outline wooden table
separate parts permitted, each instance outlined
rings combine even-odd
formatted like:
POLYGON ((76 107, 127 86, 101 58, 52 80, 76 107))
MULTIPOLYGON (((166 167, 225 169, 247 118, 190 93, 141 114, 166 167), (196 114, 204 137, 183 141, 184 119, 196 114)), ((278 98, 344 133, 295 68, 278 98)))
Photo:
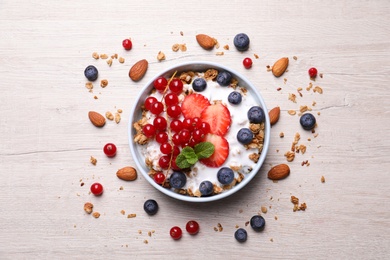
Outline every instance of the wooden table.
POLYGON ((0 2, 0 77, 1 81, 0 154, 0 259, 189 259, 327 259, 386 259, 390 254, 390 198, 389 193, 390 113, 389 99, 390 61, 390 5, 388 1, 198 1, 56 1, 15 1, 5 0, 0 2), (135 165, 129 150, 127 131, 131 107, 144 84, 167 67, 193 60, 218 62, 240 72, 254 83, 266 101, 268 109, 281 106, 281 119, 272 129, 271 145, 264 165, 253 181, 237 194, 219 202, 203 204, 186 203, 169 198, 151 187, 142 176, 130 183, 119 180, 115 174, 120 167, 135 165), (289 163, 292 175, 276 184, 267 178, 267 172, 274 164, 287 163, 284 153, 290 149, 296 133, 301 135, 299 143, 307 147, 306 153, 297 153, 294 161, 289 163), (298 111, 304 105, 310 106, 319 123, 315 135, 300 128, 298 115, 290 116, 288 110, 298 111), (96 129, 88 120, 87 113, 91 110, 103 113, 123 109, 119 125, 109 120, 103 129, 96 129), (202 228, 198 235, 190 236, 185 232, 180 241, 170 239, 169 229, 176 224, 184 229, 187 220, 196 219, 202 228), (98 81, 94 83, 93 94, 85 86, 84 68, 91 63, 100 70, 99 80, 105 78, 109 82, 107 87, 101 88, 98 81), (129 68, 139 59, 148 59, 149 68, 143 80, 136 84, 128 78, 129 68), (246 222, 261 210, 261 206, 267 207, 265 231, 256 234, 246 222), (204 33, 217 38, 220 48, 205 52, 196 42, 195 34, 204 33), (266 68, 282 57, 290 57, 288 72, 276 79, 266 68), (248 52, 238 52, 233 45, 233 36, 243 31, 250 36, 251 44, 248 52), (161 205, 158 214, 150 218, 143 210, 143 202, 151 197, 161 205), (110 67, 104 59, 94 60, 91 56, 93 52, 124 57, 126 62, 121 65, 115 57, 110 67), (119 149, 116 158, 106 158, 101 149, 108 142, 114 142, 119 149), (106 187, 103 196, 95 197, 89 193, 89 186, 97 180, 106 187), (233 236, 238 226, 248 230, 248 241, 240 245, 233 236), (101 215, 98 220, 84 212, 83 206, 89 200, 101 215), (293 212, 292 194, 307 204, 307 210, 293 212), (308 79, 307 70, 314 65, 323 76, 315 81, 308 79), (132 38, 133 48, 127 52, 121 47, 122 39, 132 38), (255 65, 247 71, 241 63, 245 57, 251 57, 255 65), (171 48, 174 43, 186 44, 187 51, 172 52, 171 48), (155 58, 160 50, 166 54, 166 60, 160 62, 155 58), (315 86, 323 88, 323 95, 312 91, 315 86), (95 167, 90 162, 90 155, 98 160, 95 167), (296 94, 296 104, 289 99, 289 94, 296 94), (126 217, 135 212, 136 218, 126 217), (302 98, 296 90, 301 87, 302 98), (307 91, 310 82, 314 87, 307 91), (309 165, 300 165, 307 160, 309 165))

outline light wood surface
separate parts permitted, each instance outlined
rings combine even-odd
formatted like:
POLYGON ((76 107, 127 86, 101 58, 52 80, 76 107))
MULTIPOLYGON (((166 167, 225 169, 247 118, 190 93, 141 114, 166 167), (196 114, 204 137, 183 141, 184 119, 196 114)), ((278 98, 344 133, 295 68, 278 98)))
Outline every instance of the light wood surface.
POLYGON ((2 0, 0 4, 0 108, 0 259, 194 259, 374 259, 387 259, 390 254, 390 197, 389 193, 390 115, 389 97, 390 61, 389 1, 138 1, 20 1, 2 0), (237 194, 218 202, 198 205, 174 200, 153 189, 142 176, 132 183, 121 182, 115 175, 117 169, 134 163, 129 150, 127 132, 130 110, 139 91, 147 81, 169 66, 192 60, 206 60, 220 63, 240 72, 254 83, 265 99, 268 109, 279 105, 282 110, 280 121, 272 128, 271 146, 265 164, 253 181, 237 194), (299 153, 290 165, 292 175, 276 184, 265 177, 271 166, 287 162, 283 154, 288 151, 296 132, 301 134, 301 143, 307 146, 306 154, 299 153), (317 137, 301 129, 298 116, 290 116, 286 111, 303 105, 309 105, 318 119, 317 137), (103 129, 93 127, 87 117, 88 111, 111 112, 123 108, 122 121, 118 124, 109 121, 103 129), (84 67, 95 64, 100 70, 100 79, 107 78, 110 84, 104 89, 95 81, 93 94, 85 88, 84 67), (175 224, 185 229, 186 221, 196 219, 202 227, 199 234, 191 237, 185 231, 181 241, 172 241, 168 231, 175 224), (262 206, 268 206, 266 230, 256 234, 246 223, 262 206), (150 64, 144 79, 136 84, 127 77, 132 63, 146 58, 150 64), (289 71, 281 78, 274 78, 266 67, 281 57, 290 57, 289 71), (221 47, 212 51, 204 51, 194 39, 199 32, 216 37, 221 47), (323 88, 323 95, 305 90, 310 81, 306 71, 314 65, 324 75, 313 83, 323 88), (235 50, 232 40, 240 32, 246 32, 251 38, 251 48, 243 54, 235 50), (104 60, 92 60, 92 52, 120 55, 126 59, 124 65, 114 60, 110 68, 104 60), (151 197, 161 205, 158 214, 149 218, 143 210, 143 202, 151 197), (118 155, 112 159, 105 157, 101 149, 106 142, 114 142, 118 147, 118 155), (249 234, 247 243, 240 244, 232 237, 237 226, 246 228, 249 234), (95 197, 89 193, 89 186, 97 180, 106 187, 103 196, 95 197), (307 211, 292 212, 291 194, 307 204, 307 211), (89 200, 102 215, 97 219, 84 213, 83 206, 89 200), (133 49, 127 53, 120 44, 127 36, 133 40, 133 49), (187 52, 173 52, 170 47, 176 43, 187 44, 187 52), (255 63, 249 71, 243 68, 242 61, 248 55, 255 63), (166 53, 166 60, 158 63, 156 56, 159 51, 166 53), (289 93, 297 94, 297 104, 288 100, 289 93), (89 161, 91 155, 99 160, 95 167, 89 161), (219 223, 223 226, 222 232, 213 230, 219 223), (300 166, 303 160, 308 160, 311 166, 300 166), (129 213, 137 213, 135 218, 126 218, 129 213), (295 91, 302 86, 302 97, 295 91), (228 43, 230 50, 221 48, 228 43), (215 55, 223 50, 224 56, 215 55), (278 136, 284 131, 284 139, 278 136), (327 181, 321 184, 321 176, 327 181))

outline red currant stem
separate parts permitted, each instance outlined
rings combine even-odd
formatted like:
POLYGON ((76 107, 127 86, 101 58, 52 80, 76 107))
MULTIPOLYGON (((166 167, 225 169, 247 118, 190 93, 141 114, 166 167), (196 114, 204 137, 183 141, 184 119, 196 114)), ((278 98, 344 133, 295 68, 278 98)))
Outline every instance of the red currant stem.
POLYGON ((162 102, 165 97, 167 93, 167 91, 169 87, 170 82, 172 81, 177 73, 177 72, 176 70, 168 81, 166 86, 163 92, 163 95, 161 101, 162 102))

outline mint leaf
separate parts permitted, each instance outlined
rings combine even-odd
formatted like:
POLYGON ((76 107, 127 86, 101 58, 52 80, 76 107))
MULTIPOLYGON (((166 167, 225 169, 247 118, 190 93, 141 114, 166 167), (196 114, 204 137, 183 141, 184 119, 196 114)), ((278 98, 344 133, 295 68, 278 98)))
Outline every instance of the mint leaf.
POLYGON ((198 158, 194 151, 191 147, 185 147, 181 152, 181 154, 183 154, 187 160, 187 162, 191 164, 195 164, 198 160, 198 158))
POLYGON ((214 153, 215 149, 214 145, 210 142, 202 142, 194 146, 194 152, 198 159, 201 159, 208 158, 214 153))
POLYGON ((176 160, 176 164, 179 168, 183 169, 188 168, 192 166, 193 165, 189 163, 186 158, 184 154, 180 153, 177 157, 176 160))

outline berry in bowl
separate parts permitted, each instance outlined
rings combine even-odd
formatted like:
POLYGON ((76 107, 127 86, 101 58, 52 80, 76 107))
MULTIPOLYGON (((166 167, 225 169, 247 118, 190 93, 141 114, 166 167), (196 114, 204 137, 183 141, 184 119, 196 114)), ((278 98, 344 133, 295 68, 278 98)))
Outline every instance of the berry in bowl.
POLYGON ((180 200, 194 202, 204 202, 217 200, 229 196, 244 187, 259 171, 266 157, 270 139, 270 123, 265 103, 261 96, 253 85, 241 75, 224 66, 210 62, 190 62, 178 65, 164 71, 148 82, 137 98, 131 112, 128 129, 130 149, 134 160, 141 173, 152 186, 169 196, 180 200))

